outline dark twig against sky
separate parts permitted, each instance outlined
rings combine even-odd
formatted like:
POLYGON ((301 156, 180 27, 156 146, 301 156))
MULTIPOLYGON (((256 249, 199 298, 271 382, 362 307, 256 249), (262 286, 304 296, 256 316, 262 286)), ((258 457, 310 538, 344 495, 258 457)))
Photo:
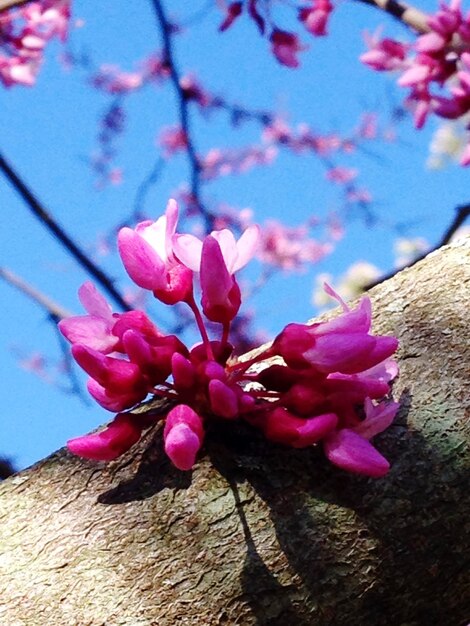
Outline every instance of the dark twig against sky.
POLYGON ((193 201, 206 223, 206 228, 208 232, 213 230, 214 220, 215 216, 204 206, 201 196, 201 168, 195 148, 191 124, 188 100, 181 85, 181 77, 179 72, 175 63, 172 38, 171 36, 172 26, 167 17, 162 4, 159 0, 152 0, 152 2, 162 38, 164 58, 170 72, 170 76, 178 103, 179 120, 181 128, 185 135, 187 144, 186 148, 190 169, 190 188, 193 201))
POLYGON ((31 190, 0 153, 0 170, 23 200, 26 205, 30 210, 39 220, 44 227, 51 232, 54 236, 65 248, 71 255, 101 286, 114 301, 124 310, 131 310, 131 308, 126 302, 121 294, 114 285, 112 279, 101 270, 85 253, 54 219, 51 215, 39 201, 31 190))

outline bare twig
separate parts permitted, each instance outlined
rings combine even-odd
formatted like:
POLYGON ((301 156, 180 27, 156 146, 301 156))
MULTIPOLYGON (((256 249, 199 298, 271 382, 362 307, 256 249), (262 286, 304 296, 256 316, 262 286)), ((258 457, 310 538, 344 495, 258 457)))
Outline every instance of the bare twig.
POLYGON ((67 310, 50 298, 32 286, 10 270, 4 267, 0 267, 0 278, 4 279, 9 284, 18 290, 37 304, 46 311, 48 315, 59 320, 70 316, 73 314, 67 310))
POLYGON ((377 280, 370 283, 364 287, 364 291, 367 291, 373 287, 391 278, 404 269, 411 267, 423 259, 429 254, 449 243, 456 232, 470 215, 470 202, 469 204, 458 206, 456 209, 456 215, 438 243, 433 247, 420 255, 408 264, 392 271, 387 274, 382 276, 377 280))
POLYGON ((188 157, 190 169, 191 185, 191 194, 194 202, 206 223, 206 229, 209 231, 213 229, 215 216, 207 210, 202 201, 200 192, 201 180, 201 166, 198 159, 192 136, 188 100, 181 85, 181 77, 174 60, 173 48, 171 34, 172 26, 167 17, 161 1, 159 0, 152 0, 153 5, 162 37, 164 58, 169 70, 172 84, 173 84, 178 103, 179 119, 181 128, 185 135, 186 139, 186 150, 188 157))
POLYGON ((88 257, 65 231, 58 224, 39 201, 30 189, 12 168, 0 153, 0 169, 31 211, 39 220, 56 238, 85 270, 94 278, 117 304, 124 310, 132 310, 114 285, 112 279, 106 274, 88 257))

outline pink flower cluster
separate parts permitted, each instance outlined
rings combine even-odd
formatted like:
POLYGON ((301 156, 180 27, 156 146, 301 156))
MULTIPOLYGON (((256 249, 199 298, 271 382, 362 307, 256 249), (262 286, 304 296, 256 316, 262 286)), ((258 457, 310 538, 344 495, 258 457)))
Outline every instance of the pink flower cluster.
MULTIPOLYGON (((411 89, 405 103, 413 109, 415 125, 418 129, 424 125, 430 112, 447 119, 457 119, 470 113, 470 11, 465 17, 462 12, 460 0, 451 0, 450 4, 441 3, 440 9, 428 19, 427 24, 430 31, 419 36, 414 44, 406 44, 390 39, 381 40, 375 37, 368 40, 370 50, 361 56, 361 60, 367 65, 378 71, 402 71, 398 85, 411 89)), ((461 156, 461 165, 470 165, 470 143, 461 156)))
POLYGON ((20 85, 29 86, 34 85, 43 57, 44 48, 50 39, 58 36, 63 42, 66 38, 70 14, 70 0, 44 0, 40 2, 31 2, 23 7, 12 9, 0 14, 0 80, 5 86, 20 85))
POLYGON ((230 337, 241 302, 241 293, 235 275, 255 254, 260 234, 258 226, 249 226, 237 241, 229 229, 215 231, 201 240, 192 235, 177 233, 178 208, 175 201, 170 201, 164 215, 155 222, 142 222, 134 229, 123 227, 118 234, 119 252, 128 274, 137 285, 152 292, 164 304, 186 303, 194 316, 202 341, 189 349, 176 336, 164 334, 139 310, 114 315, 103 297, 87 282, 78 293, 88 314, 60 321, 60 330, 71 343, 73 356, 89 375, 88 390, 103 408, 120 412, 104 430, 70 440, 67 445, 72 452, 89 459, 110 460, 120 456, 138 441, 145 429, 162 420, 165 451, 176 467, 183 470, 191 469, 203 444, 206 424, 212 420, 243 420, 260 431, 271 441, 302 449, 321 442, 326 455, 333 464, 352 472, 377 477, 388 472, 389 464, 370 442, 371 438, 389 426, 398 408, 398 403, 384 399, 390 392, 389 382, 397 375, 397 366, 391 358, 397 347, 396 338, 371 334, 371 304, 367 297, 353 310, 341 301, 344 313, 331 321, 309 325, 288 324, 269 347, 244 360, 234 358, 230 337), (165 416, 156 416, 150 411, 125 411, 139 405, 150 395, 167 401, 169 408, 165 416), (208 337, 208 323, 220 324, 221 332, 217 340, 208 337), (201 294, 201 307, 195 302, 193 281, 197 275, 201 294))
MULTIPOLYGON (((261 34, 265 35, 268 25, 270 33, 269 37, 271 44, 271 50, 276 59, 283 65, 293 68, 299 67, 298 53, 308 49, 301 42, 297 34, 279 28, 274 25, 272 20, 271 3, 258 0, 246 0, 227 3, 223 3, 224 18, 219 28, 220 32, 227 30, 245 10, 249 17, 253 20, 261 34)), ((307 3, 302 3, 297 10, 297 18, 306 30, 313 36, 327 36, 328 21, 334 7, 330 0, 311 0, 307 3)))

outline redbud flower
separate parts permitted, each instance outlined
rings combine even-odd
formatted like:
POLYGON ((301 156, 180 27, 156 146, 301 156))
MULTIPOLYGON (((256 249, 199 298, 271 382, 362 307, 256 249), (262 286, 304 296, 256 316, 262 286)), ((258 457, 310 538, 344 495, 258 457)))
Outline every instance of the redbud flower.
POLYGON ((78 316, 73 316, 60 321, 59 328, 63 335, 72 343, 80 343, 94 349, 106 354, 115 350, 119 342, 119 338, 111 332, 116 321, 113 316, 111 308, 105 299, 97 290, 91 282, 86 282, 79 289, 79 298, 88 315, 78 316))
POLYGON ((90 434, 72 439, 67 442, 67 446, 71 452, 87 459, 107 461, 112 460, 120 456, 129 449, 140 439, 143 428, 132 416, 124 413, 125 414, 118 414, 115 418, 105 429, 100 432, 90 434))
POLYGON ((178 261, 173 252, 172 238, 175 233, 178 217, 178 208, 175 200, 170 200, 164 216, 160 217, 156 222, 146 221, 138 224, 135 230, 125 227, 120 230, 118 237, 119 252, 126 270, 133 281, 142 288, 152 290, 157 298, 167 304, 173 304, 187 299, 192 293, 192 272, 178 261))
POLYGON ((297 36, 293 33, 276 29, 274 29, 270 38, 272 45, 272 51, 278 61, 282 64, 288 67, 295 68, 299 66, 299 62, 297 58, 297 53, 306 49, 306 47, 301 45, 297 36))
POLYGON ((165 452, 177 468, 183 470, 190 470, 194 464, 197 453, 201 447, 204 435, 202 420, 195 411, 186 405, 178 405, 169 412, 166 420, 164 432, 165 452))
POLYGON ((195 317, 202 341, 189 350, 176 336, 162 334, 140 310, 114 315, 107 303, 89 283, 80 289, 80 298, 89 315, 71 318, 61 324, 61 330, 72 343, 72 354, 80 366, 89 374, 88 391, 105 410, 121 411, 139 405, 149 394, 172 407, 167 414, 155 413, 153 402, 147 412, 145 402, 132 412, 121 413, 102 431, 71 440, 68 445, 72 452, 91 459, 110 460, 122 454, 138 441, 144 428, 159 420, 164 421, 163 438, 166 453, 176 467, 182 470, 191 470, 203 443, 205 423, 214 420, 243 420, 258 429, 271 441, 302 449, 322 442, 326 455, 335 465, 352 472, 379 477, 388 471, 389 464, 368 440, 389 426, 398 408, 398 403, 382 401, 399 369, 390 357, 397 347, 396 338, 371 335, 371 302, 364 297, 355 309, 348 307, 331 288, 325 286, 326 292, 340 302, 344 311, 335 319, 310 325, 288 324, 270 347, 245 361, 232 359, 233 347, 229 339, 241 301, 241 293, 234 276, 255 254, 259 238, 259 227, 249 226, 237 242, 229 229, 214 231, 202 241, 189 234, 176 234, 177 204, 170 201, 164 216, 154 223, 142 223, 135 230, 121 229, 119 236, 120 251, 128 273, 140 285, 152 290, 165 303, 185 300, 195 317), (202 313, 192 295, 193 273, 200 278, 202 313), (222 323, 220 338, 210 340, 206 320, 222 323), (283 361, 264 368, 251 368, 274 356, 281 356, 283 361))

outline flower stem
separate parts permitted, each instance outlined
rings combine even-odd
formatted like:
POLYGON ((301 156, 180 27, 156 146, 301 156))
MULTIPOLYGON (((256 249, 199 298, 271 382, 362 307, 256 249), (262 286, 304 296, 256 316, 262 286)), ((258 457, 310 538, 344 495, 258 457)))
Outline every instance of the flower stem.
POLYGON ((214 356, 208 335, 204 323, 201 313, 194 299, 193 293, 186 301, 188 305, 191 309, 195 317, 196 322, 204 344, 206 349, 207 358, 210 360, 215 360, 214 356))

